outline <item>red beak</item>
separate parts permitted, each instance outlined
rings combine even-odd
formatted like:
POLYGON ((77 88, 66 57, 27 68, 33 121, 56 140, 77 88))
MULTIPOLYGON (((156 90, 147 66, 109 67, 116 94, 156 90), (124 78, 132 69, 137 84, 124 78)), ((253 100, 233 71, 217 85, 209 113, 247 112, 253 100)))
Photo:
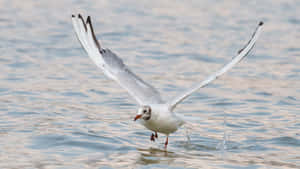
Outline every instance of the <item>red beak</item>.
POLYGON ((136 117, 134 118, 134 122, 135 121, 142 117, 142 115, 136 115, 136 117))

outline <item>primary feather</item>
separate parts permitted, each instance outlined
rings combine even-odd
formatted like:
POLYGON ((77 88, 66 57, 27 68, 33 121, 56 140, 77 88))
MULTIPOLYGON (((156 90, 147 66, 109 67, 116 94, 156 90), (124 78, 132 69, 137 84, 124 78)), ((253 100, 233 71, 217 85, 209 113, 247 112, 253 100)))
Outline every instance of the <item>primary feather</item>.
POLYGON ((95 36, 91 20, 89 16, 86 21, 86 23, 80 14, 76 16, 72 14, 72 22, 77 36, 81 44, 90 57, 97 66, 101 68, 105 75, 114 80, 121 86, 141 105, 152 104, 156 104, 163 103, 163 101, 159 94, 157 90, 149 84, 144 81, 132 72, 115 53, 108 49, 103 49, 98 41, 95 36))

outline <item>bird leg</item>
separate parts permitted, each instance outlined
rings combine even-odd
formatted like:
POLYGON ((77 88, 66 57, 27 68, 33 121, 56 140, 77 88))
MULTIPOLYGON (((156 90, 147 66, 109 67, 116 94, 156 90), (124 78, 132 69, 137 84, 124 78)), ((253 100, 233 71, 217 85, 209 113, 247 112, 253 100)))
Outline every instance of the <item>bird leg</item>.
POLYGON ((158 136, 157 132, 156 131, 154 135, 152 132, 150 139, 151 141, 155 141, 155 137, 157 140, 158 136))
POLYGON ((168 136, 167 134, 165 145, 165 150, 167 148, 168 142, 168 136))
POLYGON ((152 132, 150 139, 150 140, 154 142, 155 140, 155 136, 152 132))

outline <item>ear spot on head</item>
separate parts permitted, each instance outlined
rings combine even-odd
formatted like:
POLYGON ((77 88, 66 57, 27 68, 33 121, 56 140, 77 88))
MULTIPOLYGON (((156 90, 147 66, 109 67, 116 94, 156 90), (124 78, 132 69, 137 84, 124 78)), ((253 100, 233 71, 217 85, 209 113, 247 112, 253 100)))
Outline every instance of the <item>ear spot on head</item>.
POLYGON ((146 105, 146 106, 143 107, 143 113, 147 113, 147 112, 151 113, 151 107, 146 105))
POLYGON ((151 111, 152 111, 150 106, 146 105, 144 106, 143 107, 143 111, 142 109, 143 114, 143 118, 145 121, 150 120, 151 116, 151 111))

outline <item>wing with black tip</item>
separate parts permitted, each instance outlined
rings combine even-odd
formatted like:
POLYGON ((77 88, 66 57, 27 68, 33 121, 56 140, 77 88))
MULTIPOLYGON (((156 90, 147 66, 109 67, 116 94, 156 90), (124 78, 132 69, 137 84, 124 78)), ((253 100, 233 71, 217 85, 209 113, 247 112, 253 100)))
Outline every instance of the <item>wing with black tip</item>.
POLYGON ((72 20, 75 31, 78 38, 82 46, 85 50, 89 56, 97 66, 101 68, 104 73, 110 78, 114 80, 128 92, 140 105, 155 104, 164 103, 160 96, 158 91, 153 87, 144 81, 132 72, 115 53, 108 49, 103 49, 100 44, 96 38, 93 28, 90 16, 88 16, 86 22, 80 14, 76 15, 72 15, 72 20))
POLYGON ((233 57, 231 61, 222 67, 221 69, 205 79, 206 80, 197 83, 187 90, 183 92, 178 95, 173 99, 167 103, 170 110, 172 110, 181 102, 189 96, 194 92, 203 87, 204 87, 222 75, 229 70, 235 65, 241 61, 251 50, 254 46, 262 30, 263 22, 260 22, 258 25, 251 38, 248 42, 245 47, 238 51, 238 54, 234 57, 233 57))

